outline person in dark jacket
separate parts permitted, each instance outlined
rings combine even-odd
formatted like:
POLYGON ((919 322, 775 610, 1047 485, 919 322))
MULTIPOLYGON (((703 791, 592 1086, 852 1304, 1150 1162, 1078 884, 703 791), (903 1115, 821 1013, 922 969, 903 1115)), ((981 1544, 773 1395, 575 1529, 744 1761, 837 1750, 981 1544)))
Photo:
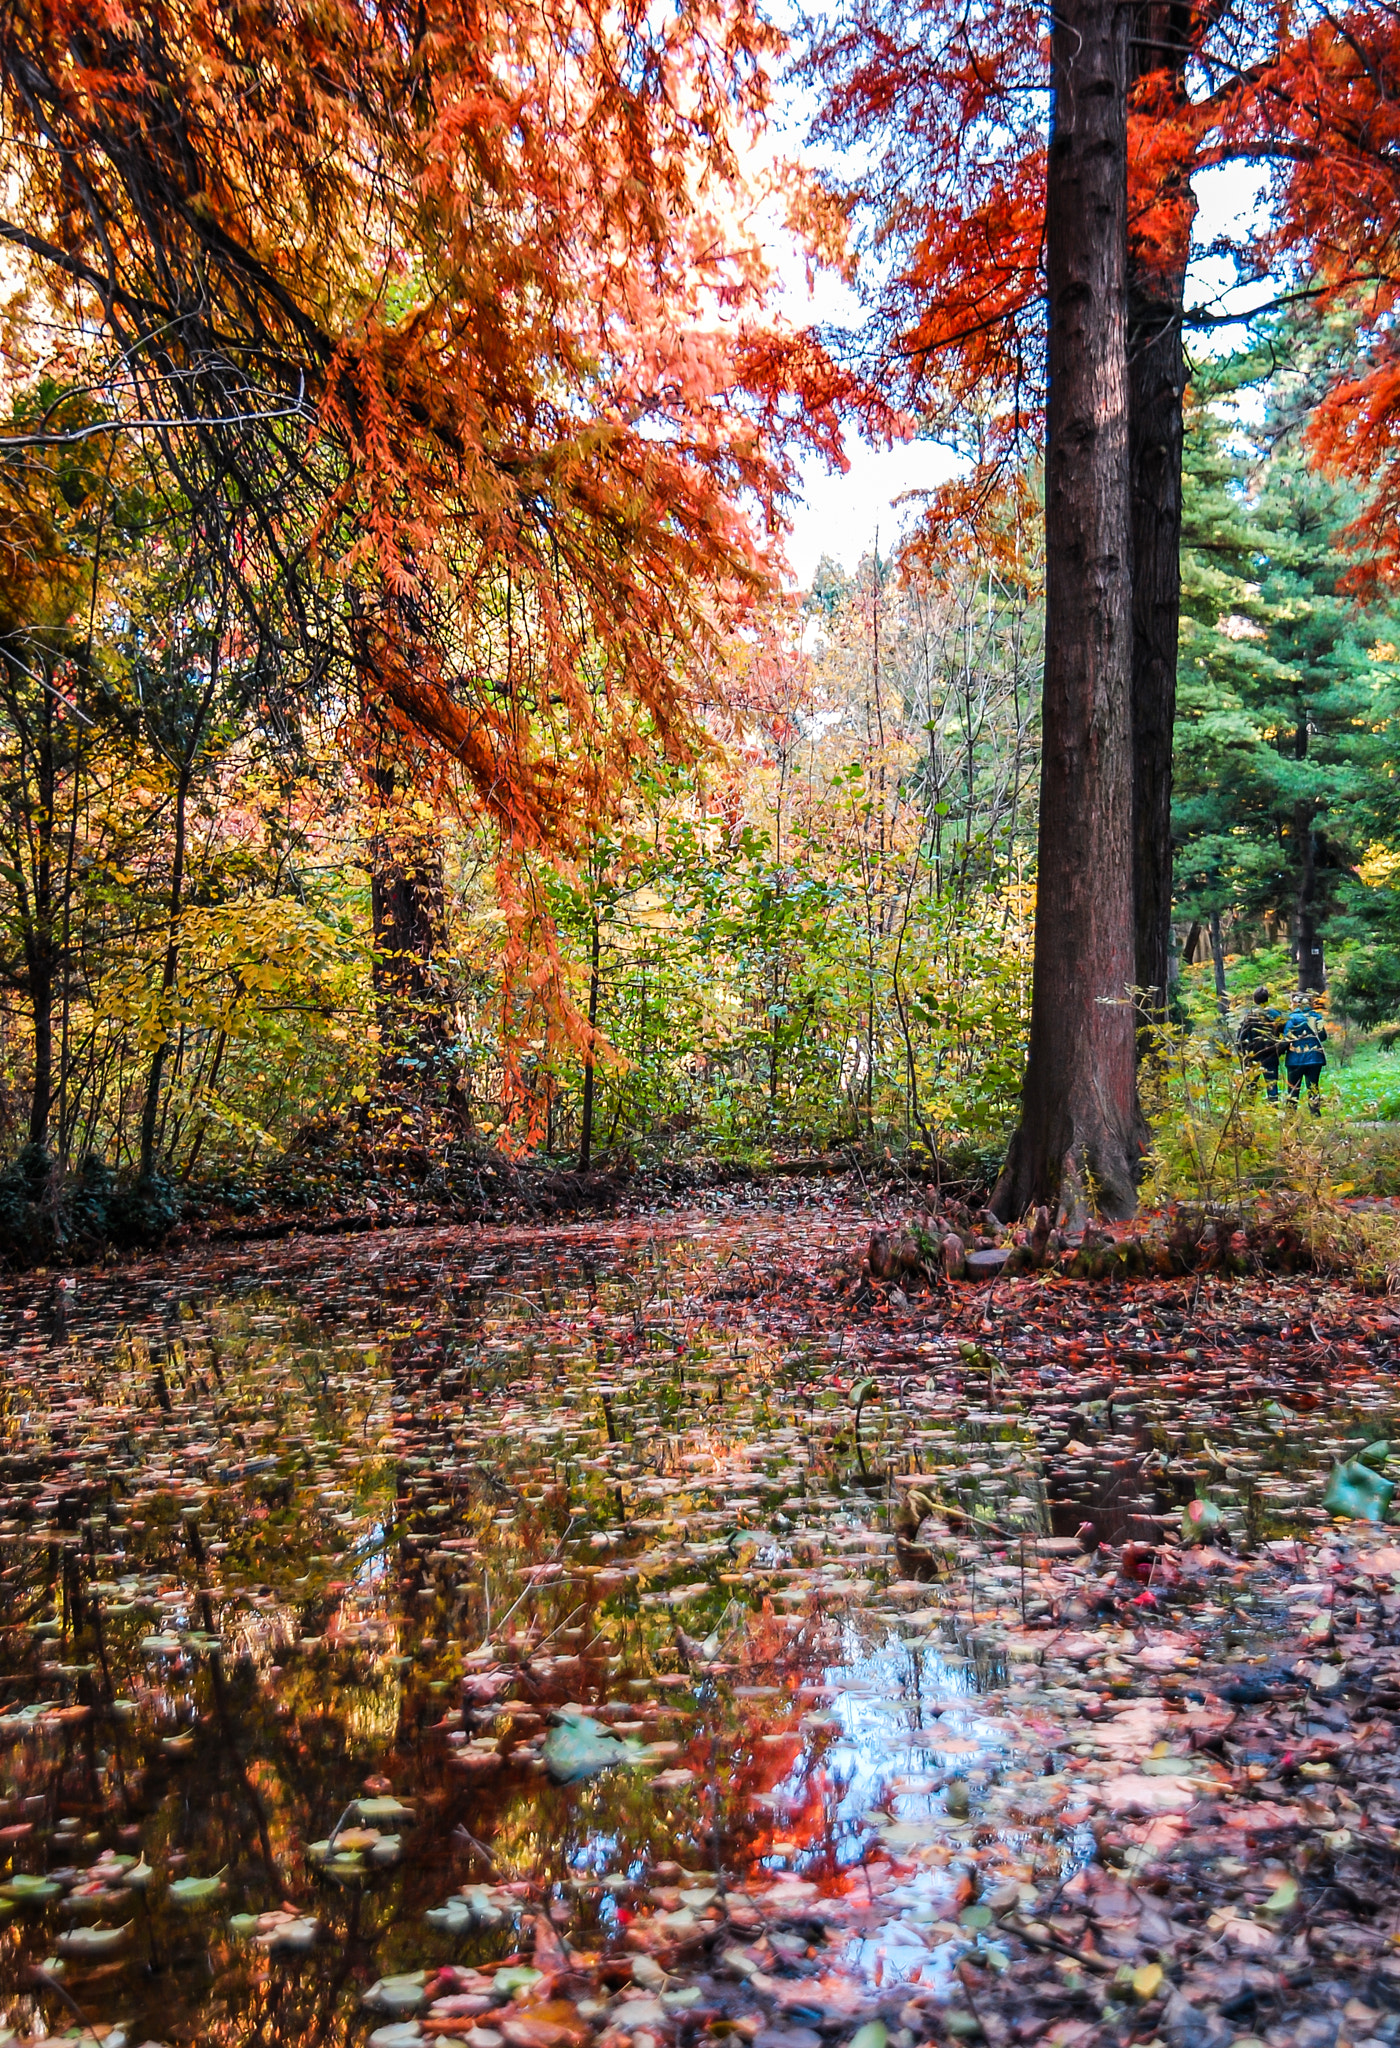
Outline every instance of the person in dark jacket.
POLYGON ((1264 985, 1254 991, 1253 1008, 1247 1013, 1238 1030, 1236 1043, 1245 1065, 1263 1078, 1268 1099, 1278 1101, 1279 1063, 1280 1059, 1279 1042, 1282 1013, 1270 1005, 1271 991, 1264 985))
POLYGON ((1284 1022, 1281 1038, 1286 1071, 1289 1103, 1296 1105, 1303 1090, 1307 1089, 1310 1111, 1315 1117, 1321 1114, 1320 1077, 1327 1058, 1322 1045, 1327 1036, 1326 1025, 1313 997, 1305 992, 1296 997, 1284 1022))

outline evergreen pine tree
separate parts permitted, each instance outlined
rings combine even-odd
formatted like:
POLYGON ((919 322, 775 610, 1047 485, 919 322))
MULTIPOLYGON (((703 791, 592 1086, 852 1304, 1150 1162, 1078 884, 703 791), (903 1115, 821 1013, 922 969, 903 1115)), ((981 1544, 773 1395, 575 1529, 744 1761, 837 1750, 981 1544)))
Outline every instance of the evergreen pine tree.
POLYGON ((1300 431, 1335 336, 1280 329, 1270 340, 1271 367, 1263 378, 1258 355, 1210 365, 1196 379, 1189 415, 1186 458, 1186 515, 1174 828, 1178 911, 1202 923, 1240 917, 1288 938, 1301 988, 1326 987, 1326 934, 1349 935, 1364 912, 1366 851, 1394 825, 1382 815, 1394 783, 1384 766, 1397 703, 1393 616, 1355 603, 1346 586, 1352 563, 1341 536, 1358 509, 1352 492, 1320 473, 1307 459, 1300 431))

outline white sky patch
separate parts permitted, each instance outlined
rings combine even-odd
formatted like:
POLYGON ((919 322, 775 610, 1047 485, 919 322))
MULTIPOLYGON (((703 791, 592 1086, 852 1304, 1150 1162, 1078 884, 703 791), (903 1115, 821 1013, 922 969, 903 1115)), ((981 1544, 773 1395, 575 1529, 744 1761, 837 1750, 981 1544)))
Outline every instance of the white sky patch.
POLYGON ((786 550, 799 586, 806 588, 823 553, 829 555, 849 572, 854 570, 862 557, 873 551, 877 533, 882 556, 890 551, 902 529, 918 522, 918 505, 897 506, 895 501, 908 490, 932 488, 955 474, 959 463, 946 447, 928 441, 899 444, 892 449, 878 448, 850 433, 846 445, 851 467, 846 475, 834 475, 814 457, 804 467, 804 494, 786 550))
MULTIPOLYGON (((1198 172, 1192 183, 1198 204, 1194 238, 1197 249, 1188 277, 1188 305, 1213 315, 1238 314, 1242 318, 1272 301, 1278 286, 1268 278, 1239 285, 1230 256, 1211 254, 1211 244, 1223 237, 1240 238, 1262 235, 1268 226, 1268 171, 1256 165, 1225 164, 1198 172)), ((1187 342, 1196 355, 1222 353, 1240 346, 1246 338, 1240 325, 1195 332, 1187 342)))
MULTIPOLYGON (((802 467, 803 487, 786 552, 798 587, 809 587, 820 558, 826 553, 849 572, 874 548, 877 532, 882 555, 888 553, 903 530, 918 522, 918 504, 898 505, 903 493, 931 489, 955 474, 959 463, 946 447, 933 442, 913 441, 882 448, 849 429, 846 436, 847 473, 833 473, 819 457, 809 457, 802 467)), ((818 272, 809 287, 795 250, 783 267, 786 279, 781 301, 784 314, 795 324, 857 329, 863 316, 857 295, 831 272, 818 272)))

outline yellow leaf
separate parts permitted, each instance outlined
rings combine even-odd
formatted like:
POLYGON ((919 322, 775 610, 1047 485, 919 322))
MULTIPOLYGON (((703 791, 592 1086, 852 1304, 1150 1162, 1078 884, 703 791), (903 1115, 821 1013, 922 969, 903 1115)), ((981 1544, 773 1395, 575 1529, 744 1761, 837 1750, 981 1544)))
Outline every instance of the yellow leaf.
POLYGON ((1162 1984, 1164 1975, 1161 1965, 1155 1962, 1140 1966, 1132 1973, 1132 1987, 1135 1997, 1142 2002, 1146 2002, 1155 1996, 1162 1984))
POLYGON ((1380 887, 1392 884, 1400 873, 1400 852, 1388 846, 1382 840, 1370 844, 1356 871, 1359 877, 1368 887, 1380 887))

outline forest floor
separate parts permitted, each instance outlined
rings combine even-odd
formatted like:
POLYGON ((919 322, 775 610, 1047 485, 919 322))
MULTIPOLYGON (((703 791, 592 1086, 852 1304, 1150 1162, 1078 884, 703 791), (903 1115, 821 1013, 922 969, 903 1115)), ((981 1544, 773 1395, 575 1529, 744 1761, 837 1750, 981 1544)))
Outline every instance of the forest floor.
POLYGON ((884 1153, 865 1158, 859 1146, 824 1154, 773 1159, 675 1158, 640 1166, 626 1154, 607 1154, 588 1170, 537 1153, 514 1156, 478 1142, 444 1145, 436 1132, 431 1144, 366 1144, 349 1141, 342 1146, 286 1154, 263 1162, 260 1171, 234 1172, 181 1189, 182 1220, 161 1244, 166 1255, 197 1246, 279 1238, 300 1232, 327 1235, 469 1223, 499 1226, 563 1221, 582 1216, 643 1216, 709 1199, 724 1189, 751 1199, 757 1188, 788 1204, 820 1190, 844 1199, 867 1198, 886 1183, 923 1189, 884 1153))
POLYGON ((1385 1302, 1316 1276, 1084 1285, 1046 1275, 891 1300, 837 1297, 834 1268, 870 1230, 869 1207, 809 1189, 783 1207, 723 1188, 666 1215, 520 1229, 463 1226, 205 1247, 80 1275, 26 1274, 0 1283, 0 1688, 0 2038, 410 2047, 691 2048, 732 2037, 760 2048, 905 2048, 940 2040, 1330 2048, 1400 2040, 1400 1548, 1383 1525, 1333 1518, 1321 1502, 1335 1464, 1400 1432, 1400 1319, 1385 1302), (1212 1542, 1182 1543, 1181 1508, 1201 1497, 1212 1542))

